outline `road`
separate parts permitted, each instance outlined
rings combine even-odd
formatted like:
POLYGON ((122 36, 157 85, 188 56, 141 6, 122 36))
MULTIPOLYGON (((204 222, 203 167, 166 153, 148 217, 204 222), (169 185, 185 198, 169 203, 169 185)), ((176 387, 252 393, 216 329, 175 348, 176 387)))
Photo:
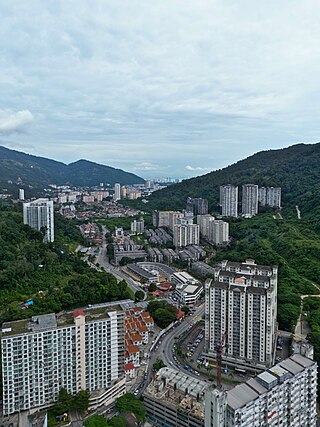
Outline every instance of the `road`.
POLYGON ((125 273, 119 268, 110 264, 108 259, 107 252, 107 247, 105 235, 106 231, 105 227, 103 227, 102 235, 103 237, 103 243, 96 258, 96 264, 98 263, 106 271, 112 274, 119 280, 125 280, 130 288, 134 293, 138 291, 143 291, 146 299, 146 294, 143 289, 139 285, 139 283, 135 281, 129 276, 125 273))
MULTIPOLYGON (((197 321, 201 319, 204 313, 205 308, 203 302, 195 311, 192 316, 188 316, 180 323, 176 322, 174 327, 171 329, 161 338, 154 351, 152 351, 150 356, 147 373, 148 377, 148 381, 151 378, 152 368, 157 359, 161 359, 167 366, 178 371, 181 371, 182 367, 179 363, 175 361, 173 351, 173 346, 175 342, 175 338, 181 336, 190 329, 197 321)), ((188 375, 198 378, 199 377, 189 372, 188 371, 188 375)))

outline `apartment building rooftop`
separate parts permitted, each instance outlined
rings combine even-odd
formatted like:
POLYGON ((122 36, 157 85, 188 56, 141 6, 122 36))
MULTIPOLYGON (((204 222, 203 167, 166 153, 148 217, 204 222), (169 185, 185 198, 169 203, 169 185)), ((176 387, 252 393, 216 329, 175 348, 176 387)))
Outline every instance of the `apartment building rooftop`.
POLYGON ((235 410, 241 408, 250 402, 256 399, 261 395, 266 393, 279 384, 301 372, 305 369, 312 366, 316 363, 312 360, 298 354, 295 354, 269 369, 250 379, 244 383, 237 386, 227 392, 227 398, 228 406, 235 410))
POLYGON ((83 310, 79 309, 71 311, 66 311, 55 314, 55 313, 34 316, 31 318, 8 322, 3 323, 1 333, 3 337, 10 335, 17 335, 37 332, 54 329, 75 324, 75 318, 80 315, 84 315, 87 322, 108 318, 111 311, 123 311, 120 302, 115 302, 103 304, 91 305, 83 310))

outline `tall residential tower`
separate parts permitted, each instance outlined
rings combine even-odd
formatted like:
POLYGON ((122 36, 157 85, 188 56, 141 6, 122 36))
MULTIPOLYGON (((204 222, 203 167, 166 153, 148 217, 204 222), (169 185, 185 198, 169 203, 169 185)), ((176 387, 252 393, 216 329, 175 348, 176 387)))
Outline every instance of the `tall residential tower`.
POLYGON ((33 228, 39 231, 43 228, 45 231, 45 241, 50 242, 54 242, 54 213, 53 202, 45 198, 41 198, 27 203, 23 203, 23 222, 33 228))
POLYGON ((225 337, 226 344, 223 353, 223 360, 233 366, 243 366, 257 370, 272 366, 273 361, 277 328, 277 266, 267 266, 257 265, 251 258, 241 264, 224 260, 216 270, 214 280, 208 279, 205 284, 205 328, 206 350, 209 358, 215 358, 216 354, 215 346, 225 337))
POLYGON ((237 217, 238 215, 238 187, 230 184, 226 185, 220 186, 220 204, 222 208, 222 216, 231 217, 237 217))

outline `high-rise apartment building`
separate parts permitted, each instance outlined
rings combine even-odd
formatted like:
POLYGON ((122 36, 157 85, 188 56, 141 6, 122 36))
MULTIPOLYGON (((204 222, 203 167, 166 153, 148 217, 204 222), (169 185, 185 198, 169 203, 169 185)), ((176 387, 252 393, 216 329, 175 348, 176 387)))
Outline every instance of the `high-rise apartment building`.
POLYGON ((317 364, 312 360, 298 354, 294 354, 271 368, 226 392, 211 388, 206 389, 205 404, 205 427, 317 427, 317 364))
POLYGON ((182 212, 178 212, 179 211, 175 212, 169 212, 169 228, 172 232, 173 230, 174 225, 178 224, 180 220, 184 218, 184 214, 182 212))
POLYGON ((259 187, 258 193, 259 195, 259 202, 261 206, 268 206, 276 208, 280 208, 281 206, 281 188, 279 187, 259 187))
POLYGON ((197 223, 199 226, 200 232, 200 236, 206 239, 210 238, 209 237, 210 227, 211 222, 215 220, 215 217, 212 216, 208 214, 206 215, 197 215, 197 223))
POLYGON ((23 189, 19 189, 19 200, 21 201, 25 200, 25 190, 23 189))
POLYGON ((96 391, 95 399, 98 399, 98 391, 104 392, 123 376, 124 352, 124 313, 119 305, 107 303, 92 306, 85 311, 66 312, 57 315, 53 314, 35 316, 31 318, 3 324, 1 338, 2 361, 3 403, 3 414, 7 415, 15 412, 48 406, 57 401, 60 389, 64 388, 73 395, 81 390, 96 391))
POLYGON ((258 185, 252 184, 246 184, 242 186, 242 215, 251 217, 256 215, 258 212, 258 185))
POLYGON ((229 225, 227 222, 220 220, 214 220, 209 223, 209 230, 208 241, 216 245, 221 245, 225 244, 229 242, 229 225))
POLYGON ((216 269, 214 280, 208 279, 205 284, 205 329, 206 351, 210 359, 216 357, 215 345, 225 338, 226 345, 223 351, 223 361, 233 366, 245 366, 249 369, 260 370, 271 366, 273 362, 277 327, 276 319, 277 315, 277 266, 265 266, 257 265, 253 260, 249 259, 242 263, 237 263, 224 260, 216 269))
POLYGON ((45 231, 45 241, 50 242, 54 242, 54 213, 53 202, 45 198, 42 198, 23 204, 23 219, 24 223, 35 229, 39 231, 43 228, 45 231))
POLYGON ((188 197, 187 200, 186 211, 192 211, 194 216, 199 215, 204 215, 208 214, 208 201, 207 199, 199 198, 194 198, 188 197))
POLYGON ((121 199, 121 187, 120 183, 116 183, 114 187, 114 200, 117 201, 121 199))
POLYGON ((222 208, 222 216, 231 217, 237 217, 238 215, 238 187, 230 184, 226 185, 220 186, 220 204, 222 208))
POLYGON ((186 224, 184 225, 180 224, 176 224, 178 225, 174 225, 173 232, 173 242, 174 246, 178 248, 181 247, 185 247, 191 245, 198 245, 199 243, 199 225, 195 224, 186 224))
POLYGON ((144 219, 142 218, 138 219, 140 220, 135 220, 132 222, 131 223, 131 233, 143 234, 144 230, 144 219))

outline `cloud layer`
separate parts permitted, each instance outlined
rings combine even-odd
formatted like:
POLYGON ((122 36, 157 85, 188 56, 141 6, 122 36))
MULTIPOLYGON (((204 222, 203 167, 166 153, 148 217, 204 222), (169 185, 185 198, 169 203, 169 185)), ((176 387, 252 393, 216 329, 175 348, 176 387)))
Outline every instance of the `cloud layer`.
POLYGON ((89 1, 33 0, 26 2, 12 0, 2 5, 0 75, 0 133, 5 134, 11 146, 32 145, 28 152, 68 162, 83 158, 134 171, 143 175, 191 176, 224 166, 262 149, 277 148, 303 141, 316 141, 319 136, 319 84, 320 59, 319 28, 320 3, 314 0, 291 0, 260 2, 253 0, 231 1, 216 0, 143 2, 136 0, 89 1))
POLYGON ((24 132, 28 126, 33 122, 34 118, 32 114, 29 110, 25 110, 14 112, 6 110, 0 110, 0 134, 4 134, 8 135, 13 133, 17 133, 24 132))

